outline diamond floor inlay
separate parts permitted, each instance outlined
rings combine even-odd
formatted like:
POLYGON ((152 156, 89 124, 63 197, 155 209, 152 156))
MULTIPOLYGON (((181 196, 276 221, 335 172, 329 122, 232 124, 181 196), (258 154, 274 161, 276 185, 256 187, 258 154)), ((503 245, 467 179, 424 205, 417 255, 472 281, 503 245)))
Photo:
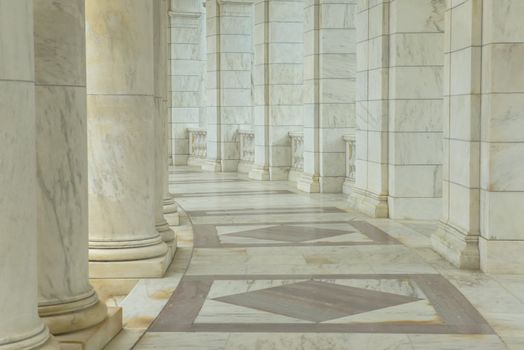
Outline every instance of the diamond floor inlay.
POLYGON ((309 281, 296 283, 244 293, 217 298, 215 300, 241 306, 247 307, 313 322, 321 322, 334 319, 421 300, 416 298, 358 288, 311 280, 309 281))
POLYGON ((350 233, 350 231, 335 230, 312 228, 314 227, 304 227, 285 225, 287 226, 279 225, 270 227, 226 234, 223 236, 228 236, 252 238, 265 240, 269 240, 291 242, 303 242, 323 238, 333 237, 350 233))

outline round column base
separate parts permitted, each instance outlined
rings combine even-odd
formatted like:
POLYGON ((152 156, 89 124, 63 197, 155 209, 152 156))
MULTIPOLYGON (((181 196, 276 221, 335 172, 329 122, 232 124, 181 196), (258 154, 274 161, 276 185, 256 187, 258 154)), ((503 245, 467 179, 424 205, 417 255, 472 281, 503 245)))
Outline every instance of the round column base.
POLYGON ((162 217, 162 221, 157 223, 156 225, 156 229, 159 233, 165 243, 167 243, 171 242, 175 240, 175 233, 170 227, 168 223, 165 219, 166 218, 162 217))
POLYGON ((173 198, 171 194, 166 194, 163 200, 163 213, 167 215, 177 213, 178 209, 178 207, 173 198))
POLYGON ((87 296, 80 299, 59 304, 39 305, 39 312, 40 316, 48 327, 51 333, 55 335, 74 332, 92 327, 104 321, 107 316, 107 308, 105 304, 100 302, 95 291, 91 290, 87 296))
POLYGON ((159 235, 156 235, 155 237, 147 239, 134 241, 89 241, 89 261, 128 261, 149 259, 159 257, 165 255, 168 250, 167 246, 159 235))
MULTIPOLYGON (((42 323, 39 327, 29 332, 8 338, 9 339, 0 339, 0 350, 12 350, 29 349, 40 348, 45 345, 49 345, 46 343, 50 340, 50 336, 48 328, 42 323)), ((59 349, 58 347, 51 347, 50 350, 59 349)))

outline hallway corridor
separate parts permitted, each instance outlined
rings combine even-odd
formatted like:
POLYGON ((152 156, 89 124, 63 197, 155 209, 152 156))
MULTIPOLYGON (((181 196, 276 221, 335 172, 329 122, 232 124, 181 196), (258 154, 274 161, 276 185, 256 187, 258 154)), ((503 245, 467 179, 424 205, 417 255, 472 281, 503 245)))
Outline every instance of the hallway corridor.
MULTIPOLYGON (((135 319, 148 319, 140 313, 151 315, 152 309, 160 310, 154 284, 166 286, 166 280, 178 285, 173 294, 164 298, 167 303, 156 319, 150 317, 147 330, 135 346, 136 350, 157 349, 236 349, 374 349, 524 349, 524 278, 517 276, 488 275, 457 270, 433 252, 429 238, 436 225, 426 222, 402 222, 385 219, 368 219, 348 209, 343 194, 301 194, 287 182, 257 182, 240 177, 236 174, 215 174, 185 167, 178 167, 170 176, 170 187, 181 209, 182 230, 178 232, 179 246, 175 262, 164 279, 141 280, 122 303, 134 306, 130 314, 124 306, 124 327, 128 329, 135 319), (139 286, 144 280, 148 287, 141 292, 139 286), (153 309, 147 298, 157 300, 153 309)), ((111 350, 122 348, 127 329, 106 348, 111 350)))

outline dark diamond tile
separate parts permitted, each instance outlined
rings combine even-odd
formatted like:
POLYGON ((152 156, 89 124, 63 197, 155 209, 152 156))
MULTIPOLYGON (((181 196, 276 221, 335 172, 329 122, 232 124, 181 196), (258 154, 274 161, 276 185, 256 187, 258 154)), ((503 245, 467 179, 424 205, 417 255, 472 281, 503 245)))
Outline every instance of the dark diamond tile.
POLYGON ((350 233, 352 232, 333 229, 325 229, 310 227, 305 227, 285 225, 279 225, 266 228, 262 228, 226 234, 222 235, 224 236, 241 237, 265 240, 269 240, 291 242, 303 242, 317 239, 333 237, 350 233))
POLYGON ((216 298, 214 300, 282 315, 299 319, 315 322, 321 322, 384 308, 417 301, 421 299, 396 294, 380 292, 366 289, 345 286, 313 280, 239 294, 216 298))

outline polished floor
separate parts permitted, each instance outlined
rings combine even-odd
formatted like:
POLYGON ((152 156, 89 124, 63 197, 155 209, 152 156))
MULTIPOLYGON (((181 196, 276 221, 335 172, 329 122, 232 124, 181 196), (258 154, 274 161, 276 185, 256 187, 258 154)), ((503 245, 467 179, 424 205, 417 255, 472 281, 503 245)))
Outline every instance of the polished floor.
POLYGON ((125 330, 106 348, 111 349, 204 349, 228 350, 253 349, 267 350, 322 349, 524 349, 524 276, 487 275, 455 269, 431 250, 429 237, 436 225, 430 222, 402 222, 385 219, 370 219, 349 209, 343 195, 305 194, 297 191, 287 182, 263 182, 251 181, 236 174, 210 174, 191 168, 179 168, 171 172, 170 186, 183 212, 181 226, 177 227, 180 249, 165 279, 138 280, 128 297, 113 302, 124 306, 125 330))

